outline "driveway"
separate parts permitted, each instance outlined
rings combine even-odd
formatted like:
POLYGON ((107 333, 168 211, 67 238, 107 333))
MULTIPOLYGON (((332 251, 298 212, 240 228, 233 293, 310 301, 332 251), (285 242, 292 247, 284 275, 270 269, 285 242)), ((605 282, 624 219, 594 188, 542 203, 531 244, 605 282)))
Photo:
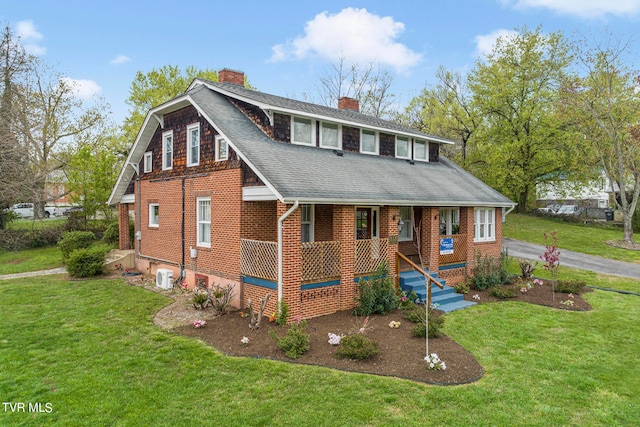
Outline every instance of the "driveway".
MULTIPOLYGON (((640 264, 636 264, 612 260, 562 249, 560 249, 560 265, 573 268, 593 271, 599 273, 627 277, 636 279, 640 279, 640 264)), ((545 252, 545 246, 520 241, 507 238, 503 238, 503 248, 508 249, 509 256, 516 258, 522 258, 529 259, 533 261, 540 261, 539 269, 543 263, 539 256, 545 252)))

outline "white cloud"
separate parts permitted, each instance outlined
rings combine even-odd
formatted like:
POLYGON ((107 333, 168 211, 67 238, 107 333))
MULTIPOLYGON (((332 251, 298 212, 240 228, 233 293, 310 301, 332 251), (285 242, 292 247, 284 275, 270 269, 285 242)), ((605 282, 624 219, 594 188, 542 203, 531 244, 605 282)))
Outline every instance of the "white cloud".
POLYGON ((404 23, 395 21, 392 17, 383 17, 370 13, 365 9, 358 9, 349 7, 336 14, 330 14, 326 11, 318 14, 305 24, 305 34, 283 44, 279 44, 272 47, 273 54, 269 61, 275 62, 291 60, 300 60, 312 57, 318 57, 334 62, 343 57, 348 63, 368 63, 374 61, 393 68, 399 72, 405 72, 415 65, 421 60, 422 56, 396 40, 405 29, 404 23))
POLYGON ((493 50, 495 46, 496 42, 498 38, 508 39, 509 38, 518 35, 517 31, 511 30, 501 29, 497 29, 490 33, 485 35, 479 35, 475 37, 476 46, 476 50, 475 55, 481 57, 487 57, 493 50))
POLYGON ((87 100, 101 93, 101 88, 96 82, 92 80, 80 79, 74 79, 65 77, 61 79, 63 83, 69 85, 74 93, 76 97, 87 100))
POLYGON ((549 9, 561 14, 576 15, 585 18, 595 18, 610 14, 619 16, 630 15, 637 15, 640 11, 640 0, 500 0, 504 3, 512 5, 516 8, 544 8, 549 9))
POLYGON ((119 55, 110 61, 111 64, 121 64, 132 61, 131 60, 131 58, 125 55, 121 54, 119 55))
POLYGON ((42 40, 44 37, 41 33, 37 31, 34 23, 30 20, 26 20, 24 21, 19 21, 16 26, 16 34, 20 39, 22 45, 27 53, 37 56, 44 55, 48 49, 38 44, 38 41, 42 40))

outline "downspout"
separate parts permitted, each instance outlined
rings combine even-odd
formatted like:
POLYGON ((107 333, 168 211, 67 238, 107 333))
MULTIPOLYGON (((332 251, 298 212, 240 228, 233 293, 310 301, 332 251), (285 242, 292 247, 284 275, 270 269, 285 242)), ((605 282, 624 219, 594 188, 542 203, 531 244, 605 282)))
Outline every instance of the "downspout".
POLYGON ((281 216, 278 220, 278 281, 277 285, 278 299, 278 311, 280 310, 283 294, 283 228, 283 224, 287 217, 297 209, 300 201, 296 200, 291 208, 281 216))
POLYGON ((185 177, 182 177, 181 183, 182 199, 181 229, 181 267, 179 281, 178 283, 181 283, 185 276, 185 177))

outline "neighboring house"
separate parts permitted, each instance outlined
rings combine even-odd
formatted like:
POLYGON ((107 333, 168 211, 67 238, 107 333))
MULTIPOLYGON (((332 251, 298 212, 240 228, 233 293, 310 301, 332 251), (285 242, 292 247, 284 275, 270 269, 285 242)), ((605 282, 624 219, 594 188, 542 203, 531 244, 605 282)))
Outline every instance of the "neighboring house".
POLYGON ((513 208, 514 203, 439 154, 441 145, 451 141, 359 113, 357 100, 342 97, 337 110, 243 88, 244 73, 226 69, 219 72, 219 83, 195 79, 184 94, 149 111, 108 202, 119 205, 120 249, 128 249, 130 211, 136 219, 136 268, 154 274, 158 268, 168 268, 191 287, 197 284, 235 284, 236 306, 245 306, 249 298, 255 303, 268 293, 272 294, 266 312, 272 313, 280 299, 288 304, 290 316, 312 317, 354 307, 358 278, 372 274, 381 262, 388 261, 392 274, 396 273, 396 251, 418 259, 418 245, 426 268, 455 284, 469 274, 478 253, 500 256, 503 208, 513 208))
POLYGON ((540 183, 536 185, 537 199, 537 205, 540 207, 552 206, 557 207, 564 204, 569 205, 576 205, 585 208, 608 208, 610 205, 610 197, 613 192, 609 181, 602 172, 602 177, 585 184, 578 184, 566 180, 555 183, 540 183))

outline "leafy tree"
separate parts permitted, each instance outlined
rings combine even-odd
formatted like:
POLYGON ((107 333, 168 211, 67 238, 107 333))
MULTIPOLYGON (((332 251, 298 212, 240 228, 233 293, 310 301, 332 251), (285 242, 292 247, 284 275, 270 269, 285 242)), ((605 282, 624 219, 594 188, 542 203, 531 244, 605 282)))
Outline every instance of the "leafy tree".
POLYGON ((326 70, 319 78, 321 87, 319 92, 323 104, 335 108, 338 103, 338 99, 342 97, 350 97, 358 100, 361 113, 381 118, 390 118, 396 114, 392 107, 396 97, 390 91, 393 81, 393 76, 389 71, 382 68, 375 61, 364 66, 356 64, 348 65, 345 57, 340 57, 338 61, 332 65, 330 70, 326 70))
POLYGON ((560 33, 542 34, 540 26, 534 32, 525 27, 513 36, 499 37, 492 52, 483 60, 479 60, 469 76, 470 88, 473 93, 473 104, 484 118, 484 125, 476 134, 473 150, 472 170, 489 184, 517 202, 519 211, 527 211, 535 193, 536 183, 547 178, 569 173, 580 157, 579 141, 565 133, 566 127, 556 109, 560 86, 570 61, 569 45, 560 33))
POLYGON ((632 218, 637 206, 640 190, 640 73, 631 60, 635 55, 631 50, 630 42, 615 38, 612 34, 606 34, 589 48, 585 40, 575 44, 581 75, 575 75, 565 89, 565 104, 577 128, 597 155, 600 166, 618 193, 615 201, 616 207, 623 213, 624 231, 624 241, 633 242, 632 218))
POLYGON ((130 87, 130 94, 126 102, 131 108, 130 114, 125 120, 123 126, 124 139, 129 146, 134 142, 137 135, 149 110, 183 93, 195 78, 199 78, 218 82, 217 72, 209 69, 199 70, 192 66, 188 66, 183 72, 176 66, 167 65, 158 69, 154 69, 146 73, 138 71, 135 78, 130 87))

